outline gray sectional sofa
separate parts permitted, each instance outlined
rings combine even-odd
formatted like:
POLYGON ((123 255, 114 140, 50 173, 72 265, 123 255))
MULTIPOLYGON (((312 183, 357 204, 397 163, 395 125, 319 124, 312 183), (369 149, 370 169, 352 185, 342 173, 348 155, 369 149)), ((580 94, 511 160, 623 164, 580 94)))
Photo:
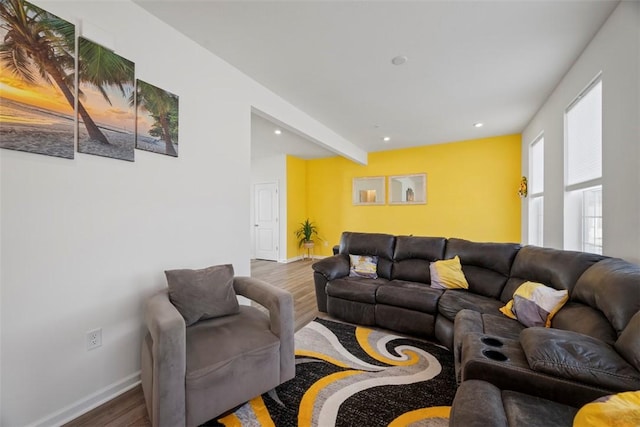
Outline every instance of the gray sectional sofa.
POLYGON ((619 259, 593 254, 506 243, 479 243, 455 238, 396 236, 385 234, 344 232, 334 255, 313 264, 315 287, 318 309, 333 316, 356 324, 378 326, 405 333, 436 339, 454 352, 458 381, 478 380, 490 383, 502 390, 511 390, 576 408, 598 397, 626 390, 640 390, 640 266, 619 259), (555 289, 568 291, 569 300, 552 319, 551 328, 537 327, 528 328, 498 311, 513 297, 516 289, 525 281, 538 282, 555 289), (463 272, 469 284, 469 290, 444 290, 432 288, 429 267, 433 261, 456 257, 460 258, 463 272), (349 254, 378 256, 376 279, 349 276, 349 254))

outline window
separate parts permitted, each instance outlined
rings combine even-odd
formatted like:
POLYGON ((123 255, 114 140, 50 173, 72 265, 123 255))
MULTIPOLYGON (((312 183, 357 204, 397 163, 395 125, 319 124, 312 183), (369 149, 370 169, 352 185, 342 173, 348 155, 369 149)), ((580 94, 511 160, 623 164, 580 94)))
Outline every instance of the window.
POLYGON ((582 193, 583 198, 582 203, 583 210, 582 214, 583 228, 583 251, 602 254, 602 188, 600 186, 585 190, 582 193))
POLYGON ((565 248, 602 254, 603 244, 602 209, 602 82, 599 75, 576 99, 567 109, 565 115, 566 165, 565 207, 565 248))
POLYGON ((542 246, 543 242, 544 179, 544 137, 541 135, 533 141, 529 148, 529 218, 528 243, 533 245, 542 246))

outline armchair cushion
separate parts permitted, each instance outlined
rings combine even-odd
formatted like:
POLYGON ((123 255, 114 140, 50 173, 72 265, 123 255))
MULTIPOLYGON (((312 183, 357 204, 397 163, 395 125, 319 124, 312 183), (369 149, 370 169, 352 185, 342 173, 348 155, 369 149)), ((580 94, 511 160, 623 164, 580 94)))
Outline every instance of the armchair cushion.
POLYGON ((169 290, 169 299, 184 318, 186 326, 190 326, 198 321, 238 313, 239 305, 233 287, 234 270, 232 265, 228 264, 197 270, 183 269, 165 271, 169 290))
POLYGON ((640 373, 636 370, 617 353, 612 346, 592 337, 570 331, 566 331, 536 327, 524 329, 520 334, 521 344, 531 369, 551 375, 578 381, 593 385, 621 391, 640 388, 640 373))

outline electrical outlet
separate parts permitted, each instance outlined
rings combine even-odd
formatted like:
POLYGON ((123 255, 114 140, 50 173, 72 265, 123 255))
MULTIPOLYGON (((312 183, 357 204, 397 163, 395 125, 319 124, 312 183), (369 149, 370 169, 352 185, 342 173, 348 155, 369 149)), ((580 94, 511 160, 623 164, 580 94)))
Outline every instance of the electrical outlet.
POLYGON ((102 344, 102 329, 98 328, 87 332, 86 337, 86 349, 91 350, 100 347, 102 344))

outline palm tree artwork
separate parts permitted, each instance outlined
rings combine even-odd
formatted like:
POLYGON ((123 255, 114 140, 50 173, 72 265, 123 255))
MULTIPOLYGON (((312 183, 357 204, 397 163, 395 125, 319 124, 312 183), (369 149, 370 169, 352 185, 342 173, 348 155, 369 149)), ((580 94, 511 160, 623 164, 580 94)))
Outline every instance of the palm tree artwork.
MULTIPOLYGON (((136 148, 177 157, 178 153, 178 139, 179 97, 169 92, 138 79, 136 83, 137 122, 136 143, 136 148)), ((133 105, 134 100, 131 96, 129 104, 133 105)))
POLYGON ((78 37, 78 54, 79 98, 78 107, 79 129, 78 152, 134 161, 135 135, 135 110, 129 103, 129 99, 134 90, 134 64, 110 50, 84 37, 78 37), (93 123, 92 116, 101 122, 99 126, 93 123), (87 109, 81 108, 82 104, 86 105, 87 109), (91 111, 91 116, 87 111, 91 111))
MULTIPOLYGON (((73 109, 76 102, 75 77, 75 26, 68 22, 24 0, 0 0, 0 94, 0 147, 70 158, 74 157, 74 120, 73 109)), ((81 40, 78 58, 79 98, 77 104, 79 119, 84 126, 79 134, 79 151, 133 160, 133 110, 119 107, 126 104, 126 92, 133 88, 134 70, 133 63, 94 43, 81 40), (95 92, 99 93, 110 107, 101 109, 94 105, 95 92), (120 90, 125 101, 113 103, 115 90, 120 90), (90 150, 91 146, 100 147, 100 150, 90 150)))
POLYGON ((29 3, 19 0, 0 0, 0 147, 66 158, 74 158, 74 102, 75 26, 68 22, 29 3))

